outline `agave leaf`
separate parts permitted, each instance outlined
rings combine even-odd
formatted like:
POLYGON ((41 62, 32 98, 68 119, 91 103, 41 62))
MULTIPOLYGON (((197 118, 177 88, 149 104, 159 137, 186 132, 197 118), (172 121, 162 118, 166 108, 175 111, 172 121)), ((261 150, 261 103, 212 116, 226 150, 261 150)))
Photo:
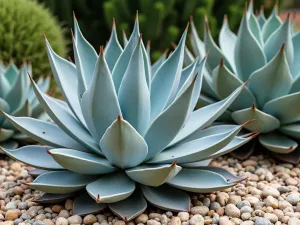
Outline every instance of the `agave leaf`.
POLYGON ((195 74, 195 69, 199 59, 198 58, 195 60, 190 64, 182 70, 182 72, 179 84, 178 86, 177 95, 178 97, 179 92, 185 89, 183 88, 182 90, 183 85, 185 84, 189 77, 192 77, 193 78, 195 74))
POLYGON ((11 137, 15 140, 21 143, 31 144, 35 144, 37 142, 28 136, 24 134, 19 132, 20 133, 16 133, 11 137))
POLYGON ((240 131, 244 125, 242 125, 227 132, 215 135, 213 135, 201 138, 188 142, 171 147, 162 152, 146 163, 155 163, 153 164, 162 163, 169 163, 175 160, 179 163, 187 163, 192 162, 199 161, 209 156, 228 145, 240 131))
POLYGON ((251 32, 249 23, 247 19, 246 20, 246 15, 244 15, 239 29, 236 43, 235 47, 234 56, 236 67, 237 74, 242 81, 246 81, 249 77, 252 72, 260 68, 265 65, 266 59, 262 48, 261 48, 259 43, 251 32))
POLYGON ((297 150, 296 148, 293 152, 286 154, 281 154, 275 153, 274 156, 278 159, 282 161, 290 163, 295 164, 295 165, 300 163, 300 151, 298 147, 297 150))
MULTIPOLYGON (((215 92, 215 90, 213 88, 213 84, 211 75, 210 75, 206 69, 204 69, 203 78, 203 80, 201 90, 201 94, 205 95, 210 98, 215 99, 219 99, 219 98, 215 92)), ((202 106, 203 108, 203 105, 202 106)))
POLYGON ((119 116, 106 131, 100 141, 100 146, 103 152, 110 163, 119 167, 120 168, 128 168, 136 166, 140 164, 144 160, 146 156, 148 151, 148 147, 145 141, 141 135, 126 121, 119 116))
POLYGON ((81 175, 73 172, 67 171, 53 171, 55 172, 50 172, 42 174, 36 178, 33 182, 26 184, 32 189, 34 189, 48 193, 57 194, 62 194, 69 193, 81 190, 82 189, 88 184, 96 180, 97 178, 96 176, 86 175, 81 175))
POLYGON ((107 204, 102 203, 98 203, 85 192, 84 193, 79 196, 80 197, 75 198, 73 205, 73 215, 81 215, 94 214, 98 213, 103 210, 107 207, 107 204))
POLYGON ((27 95, 29 90, 29 86, 25 87, 26 85, 26 81, 27 73, 26 75, 27 69, 26 71, 25 67, 22 67, 21 71, 20 69, 20 74, 17 80, 10 90, 5 98, 6 102, 9 103, 11 112, 12 114, 20 108, 24 105, 27 99, 27 95))
POLYGON ((261 46, 263 46, 263 38, 259 24, 257 20, 257 19, 253 13, 252 11, 249 16, 249 27, 251 31, 251 32, 254 36, 260 45, 261 46))
POLYGON ((143 136, 148 128, 150 120, 150 94, 147 85, 144 63, 145 59, 143 59, 143 56, 141 44, 142 40, 140 39, 136 47, 133 52, 119 89, 118 97, 122 113, 123 118, 131 124, 136 130, 139 133, 143 136))
POLYGON ((0 79, 0 97, 2 98, 6 98, 7 94, 9 93, 11 89, 11 84, 10 86, 9 82, 5 76, 2 75, 4 74, 1 74, 0 79))
POLYGON ((128 39, 126 35, 126 33, 123 29, 122 35, 123 41, 123 45, 124 49, 125 47, 128 43, 128 39))
POLYGON ((267 113, 272 115, 280 120, 281 124, 286 124, 295 122, 300 121, 300 107, 299 103, 300 99, 300 92, 299 92, 283 96, 272 100, 266 103, 263 108, 263 111, 267 113), (291 106, 293 106, 292 108, 291 110, 291 106))
POLYGON ((105 53, 104 53, 106 61, 108 65, 109 70, 112 71, 116 62, 118 59, 123 50, 120 44, 119 43, 116 30, 115 20, 113 20, 112 30, 111 33, 109 41, 106 46, 105 49, 105 53))
POLYGON ((222 176, 226 179, 227 182, 232 183, 236 183, 241 181, 245 179, 234 175, 227 170, 223 168, 219 167, 211 166, 201 166, 203 167, 198 167, 198 169, 205 170, 209 171, 214 172, 222 176))
POLYGON ((46 193, 37 199, 33 200, 33 202, 41 204, 52 204, 64 202, 66 200, 72 197, 77 193, 56 194, 52 194, 46 193))
POLYGON ((86 151, 86 148, 81 145, 77 142, 71 138, 62 130, 55 124, 48 122, 42 121, 37 119, 24 117, 15 117, 5 114, 5 115, 9 122, 13 125, 19 130, 25 134, 38 142, 40 142, 43 144, 55 147, 61 147, 72 148, 83 151, 86 151))
POLYGON ((147 207, 147 203, 140 191, 135 191, 134 193, 127 198, 121 201, 109 204, 109 209, 110 207, 111 211, 122 219, 127 222, 133 219, 141 214, 145 211, 147 207))
POLYGON ((295 93, 300 91, 300 72, 298 75, 294 80, 291 87, 289 92, 290 94, 295 93))
MULTIPOLYGON (((246 143, 238 148, 234 151, 231 151, 231 155, 236 158, 240 160, 245 160, 249 158, 253 153, 257 147, 257 143, 258 143, 257 139, 250 140, 252 141, 246 143)), ((225 153, 227 153, 226 151, 225 153)))
POLYGON ((65 169, 59 165, 48 153, 48 148, 50 148, 51 147, 43 146, 37 146, 31 145, 33 146, 25 146, 15 150, 10 150, 2 148, 1 147, 2 151, 12 158, 29 165, 37 168, 49 170, 60 170, 65 169))
POLYGON ((170 146, 177 143, 190 135, 196 131, 208 126, 212 124, 219 116, 223 114, 228 107, 237 97, 241 92, 243 89, 244 85, 243 85, 238 88, 229 96, 225 99, 221 101, 215 103, 204 107, 197 110, 191 113, 191 114, 185 125, 176 136, 169 145, 170 146))
POLYGON ((138 40, 140 35, 139 30, 139 23, 137 17, 135 23, 131 36, 127 44, 125 45, 124 50, 120 55, 120 57, 118 59, 112 72, 112 76, 114 83, 117 94, 118 93, 120 86, 126 70, 128 66, 130 59, 135 47, 137 46, 138 40))
MULTIPOLYGON (((216 93, 217 94, 219 98, 223 99, 227 97, 237 88, 242 85, 242 83, 223 63, 223 61, 221 61, 220 65, 213 70, 212 77, 213 75, 213 80, 212 84, 216 93)), ((232 104, 229 108, 233 110, 237 110, 249 107, 254 103, 255 103, 255 99, 253 95, 246 86, 237 98, 232 104)))
POLYGON ((193 20, 190 21, 191 27, 191 31, 190 40, 193 52, 196 53, 194 54, 200 58, 204 57, 206 54, 205 46, 203 42, 200 39, 198 33, 194 24, 193 20))
POLYGON ((167 57, 167 52, 164 52, 161 56, 152 66, 151 71, 152 71, 151 74, 151 79, 153 79, 154 75, 157 71, 160 66, 164 63, 167 57))
POLYGON ((103 50, 100 50, 100 54, 97 61, 95 68, 94 75, 90 86, 84 94, 82 98, 82 111, 88 128, 94 139, 98 142, 106 130, 121 112, 117 96, 111 75, 107 64, 103 55, 103 50))
POLYGON ((149 186, 153 186, 156 187, 161 185, 173 178, 181 169, 181 167, 176 165, 176 163, 172 164, 154 165, 140 165, 136 167, 129 169, 125 171, 128 176, 135 181, 141 184, 149 186))
POLYGON ((299 140, 300 138, 300 124, 298 123, 294 123, 296 124, 289 124, 281 126, 279 129, 281 132, 291 137, 299 140))
POLYGON ((150 203, 159 208, 163 210, 169 210, 179 212, 183 211, 187 212, 189 211, 191 206, 190 199, 189 195, 187 193, 180 190, 172 187, 168 185, 165 184, 158 187, 153 187, 141 185, 141 189, 144 196, 150 203))
POLYGON ((241 124, 249 120, 254 120, 253 123, 249 124, 245 126, 245 129, 252 131, 257 131, 263 133, 267 133, 277 129, 280 125, 280 121, 275 117, 258 109, 257 109, 254 104, 252 107, 236 111, 232 113, 232 117, 235 122, 239 124, 241 124))
POLYGON ((297 142, 291 139, 286 136, 276 132, 272 132, 272 133, 261 135, 259 136, 259 140, 260 144, 269 150, 273 152, 278 153, 287 154, 295 150, 298 146, 297 142))
POLYGON ((173 179, 168 182, 168 184, 177 188, 187 191, 199 193, 209 193, 215 191, 219 191, 225 189, 234 185, 235 184, 227 182, 225 178, 219 174, 211 171, 198 169, 184 168, 173 178, 173 179))
POLYGON ((28 174, 35 178, 44 173, 51 172, 50 170, 38 169, 30 169, 32 170, 28 170, 28 174))
POLYGON ((47 39, 46 42, 46 47, 48 56, 50 63, 51 69, 53 73, 55 79, 64 98, 74 114, 81 122, 81 123, 85 124, 83 116, 81 110, 80 101, 79 103, 78 95, 77 86, 76 67, 71 63, 57 55, 53 50, 50 45, 47 39))
POLYGON ((13 136, 14 132, 14 130, 8 129, 0 128, 0 142, 3 142, 7 140, 13 136))
POLYGON ((15 64, 12 62, 10 62, 6 70, 5 71, 4 76, 8 82, 10 86, 13 86, 17 80, 19 76, 19 71, 15 64))
MULTIPOLYGON (((233 71, 236 71, 234 59, 234 51, 237 38, 237 36, 230 30, 227 17, 225 15, 223 22, 222 27, 220 31, 219 38, 219 44, 222 51, 225 56, 230 64, 233 71)), ((214 66, 213 70, 215 68, 214 66)))
MULTIPOLYGON (((82 68, 82 74, 86 83, 86 84, 88 88, 92 80, 93 73, 97 58, 97 55, 94 49, 87 40, 83 36, 76 19, 74 15, 74 23, 75 39, 75 43, 78 53, 78 59, 80 60, 82 68)), ((75 60, 76 58, 76 53, 75 55, 75 60)), ((78 66, 77 62, 76 65, 78 66)))
POLYGON ((293 63, 294 51, 292 38, 291 31, 291 23, 289 18, 287 18, 285 22, 276 30, 273 33, 267 40, 264 46, 264 50, 267 60, 268 61, 272 61, 271 60, 277 53, 282 45, 283 44, 285 44, 285 49, 284 47, 287 62, 290 68, 292 68, 293 63))
POLYGON ((274 32, 276 30, 281 26, 282 22, 279 16, 278 15, 278 7, 276 4, 271 14, 268 18, 263 26, 262 31, 264 41, 266 42, 267 40, 274 32))
POLYGON ((59 103, 41 92, 33 80, 32 79, 33 88, 36 95, 40 103, 43 108, 54 122, 67 134, 72 138, 82 145, 90 149, 99 154, 102 154, 101 149, 100 151, 98 144, 94 140, 89 133, 75 117, 59 103))
POLYGON ((195 58, 188 48, 189 47, 185 46, 184 57, 184 59, 183 64, 185 65, 189 65, 194 62, 195 58))
POLYGON ((286 95, 289 91, 292 85, 292 78, 286 58, 284 50, 284 45, 274 58, 263 67, 251 74, 249 83, 248 87, 256 98, 259 108, 263 107, 265 103, 273 99, 286 95))
MULTIPOLYGON (((4 113, 9 113, 10 111, 10 107, 9 105, 5 100, 0 97, 0 107, 1 111, 6 112, 4 113)), ((4 115, 0 114, 0 124, 2 125, 5 120, 6 119, 4 115)))
POLYGON ((151 84, 152 80, 151 69, 151 65, 150 58, 149 58, 145 47, 142 41, 141 40, 141 44, 143 56, 145 72, 145 74, 147 85, 149 90, 151 90, 151 84))
POLYGON ((300 62, 299 64, 300 58, 300 52, 297 50, 300 49, 300 33, 297 33, 292 39, 294 51, 294 56, 293 60, 294 60, 291 68, 291 72, 294 79, 300 74, 300 62))
MULTIPOLYGON (((267 20, 264 14, 264 12, 263 8, 261 8, 259 14, 257 18, 259 24, 262 31, 263 32, 263 27, 267 20)), ((265 34, 261 34, 263 35, 265 34)))
POLYGON ((121 172, 117 173, 113 173, 105 175, 100 178, 92 183, 88 184, 86 188, 86 189, 90 196, 94 199, 99 203, 112 203, 117 202, 123 200, 127 198, 134 192, 135 188, 135 182, 130 179, 125 173, 121 172))
POLYGON ((185 41, 187 32, 187 28, 182 36, 178 45, 175 50, 163 64, 159 68, 153 78, 151 87, 152 86, 150 95, 151 99, 151 122, 173 101, 176 96, 177 91, 180 80, 182 70, 184 53, 185 41))
POLYGON ((64 168, 71 171, 81 174, 103 174, 110 173, 116 170, 117 170, 117 168, 111 165, 106 159, 99 156, 98 155, 89 153, 77 151, 78 150, 58 148, 56 149, 51 149, 49 152, 55 161, 59 164, 64 168))
POLYGON ((191 102, 196 85, 197 87, 197 82, 201 82, 201 80, 197 79, 197 74, 193 80, 180 96, 178 96, 170 106, 166 109, 153 121, 145 135, 145 140, 148 145, 148 154, 146 160, 151 158, 163 150, 171 141, 177 134, 180 130, 184 124, 188 115, 191 102), (163 136, 165 138, 159 138, 163 136))
POLYGON ((203 166, 204 167, 208 166, 212 160, 213 159, 206 159, 208 160, 203 160, 196 162, 188 163, 180 165, 185 168, 191 168, 203 166))

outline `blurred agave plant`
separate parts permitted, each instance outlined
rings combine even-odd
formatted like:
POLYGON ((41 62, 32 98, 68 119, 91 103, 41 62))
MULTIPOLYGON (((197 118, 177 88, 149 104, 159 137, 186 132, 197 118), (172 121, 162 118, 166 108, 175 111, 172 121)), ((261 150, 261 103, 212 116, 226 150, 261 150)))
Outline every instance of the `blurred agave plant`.
MULTIPOLYGON (((11 61, 7 67, 1 62, 0 65, 0 108, 1 110, 14 116, 24 116, 33 117, 37 118, 42 119, 46 117, 44 112, 40 106, 38 101, 34 93, 27 75, 27 72, 32 73, 31 64, 24 63, 19 70, 12 61, 11 61)), ((27 143, 33 141, 25 135, 21 133, 13 126, 7 121, 3 115, 0 115, 0 146, 7 148, 15 148, 18 146, 17 142, 27 143)), ((37 82, 40 89, 43 93, 47 92, 49 88, 49 77, 45 79, 42 76, 37 82)))
POLYGON ((245 85, 241 84, 231 95, 221 101, 193 112, 200 93, 203 71, 207 58, 197 59, 188 68, 183 69, 184 48, 187 30, 183 34, 177 47, 167 59, 161 59, 161 65, 157 66, 158 62, 151 67, 139 30, 137 19, 133 31, 124 49, 119 45, 114 24, 110 40, 105 49, 101 48, 99 56, 83 36, 75 19, 75 36, 73 40, 74 55, 76 65, 58 56, 46 40, 48 54, 53 73, 67 103, 48 98, 32 80, 35 93, 41 105, 55 123, 50 123, 32 118, 12 116, 4 113, 8 120, 23 133, 48 146, 26 146, 16 150, 3 149, 7 155, 39 169, 52 171, 43 171, 33 182, 28 183, 29 187, 48 193, 41 197, 38 202, 52 202, 63 199, 76 193, 73 214, 86 214, 99 211, 108 206, 117 215, 127 221, 137 216, 145 210, 148 202, 162 209, 178 211, 190 211, 190 197, 185 191, 205 193, 220 190, 234 185, 242 179, 221 168, 207 166, 212 158, 226 153, 248 142, 258 134, 254 132, 244 137, 236 136, 248 122, 242 125, 224 125, 209 127, 241 93, 245 85))
MULTIPOLYGON (((228 97, 231 92, 245 81, 249 79, 247 86, 222 116, 221 121, 233 121, 237 124, 241 124, 250 119, 256 119, 253 123, 246 125, 245 129, 252 131, 256 130, 261 133, 258 138, 233 153, 243 159, 248 157, 258 144, 275 153, 279 159, 294 163, 300 163, 300 150, 297 143, 300 138, 300 60, 300 33, 294 33, 293 24, 289 16, 283 23, 278 15, 278 9, 276 4, 270 17, 266 20, 262 10, 256 17, 253 13, 253 1, 246 9, 237 35, 230 31, 226 15, 219 36, 219 46, 212 40, 207 21, 204 41, 200 41, 192 21, 191 43, 195 56, 201 56, 205 54, 205 50, 210 50, 204 74, 202 93, 199 99, 198 106, 208 105, 228 97)), ((193 56, 186 48, 186 61, 194 61, 193 56)))

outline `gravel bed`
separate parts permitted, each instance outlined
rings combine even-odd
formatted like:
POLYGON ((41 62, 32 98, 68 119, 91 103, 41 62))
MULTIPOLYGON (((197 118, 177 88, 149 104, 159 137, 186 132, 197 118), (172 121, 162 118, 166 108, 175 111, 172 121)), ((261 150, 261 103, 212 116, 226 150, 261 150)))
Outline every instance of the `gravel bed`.
POLYGON ((89 225, 132 225, 136 224, 141 225, 196 225, 211 224, 230 225, 234 224, 247 225, 300 225, 300 165, 284 164, 266 156, 260 155, 256 155, 245 161, 240 161, 229 156, 221 157, 212 162, 212 166, 221 166, 238 175, 249 178, 234 187, 219 192, 208 194, 191 194, 192 206, 190 213, 184 212, 174 213, 167 211, 163 211, 150 206, 145 212, 131 222, 126 223, 115 216, 108 210, 95 215, 88 215, 84 216, 72 215, 72 205, 73 201, 69 199, 60 204, 52 205, 40 205, 32 201, 42 195, 43 193, 31 190, 23 183, 32 181, 34 179, 26 172, 30 168, 13 160, 3 157, 0 160, 0 225, 78 225, 82 224, 89 225))

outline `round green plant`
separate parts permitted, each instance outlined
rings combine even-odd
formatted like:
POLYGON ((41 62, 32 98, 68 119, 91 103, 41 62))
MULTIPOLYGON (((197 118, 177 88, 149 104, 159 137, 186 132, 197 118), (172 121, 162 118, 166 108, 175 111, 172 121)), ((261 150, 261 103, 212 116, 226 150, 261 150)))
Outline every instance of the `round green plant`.
POLYGON ((47 36, 52 45, 52 46, 59 55, 65 56, 66 52, 66 42, 61 28, 56 20, 47 9, 33 1, 29 0, 0 0, 0 47, 0 56, 4 62, 8 62, 12 56, 16 65, 20 66, 24 60, 33 62, 33 75, 35 76, 41 73, 48 73, 50 69, 45 48, 44 40, 42 36, 42 32, 47 32, 47 36))

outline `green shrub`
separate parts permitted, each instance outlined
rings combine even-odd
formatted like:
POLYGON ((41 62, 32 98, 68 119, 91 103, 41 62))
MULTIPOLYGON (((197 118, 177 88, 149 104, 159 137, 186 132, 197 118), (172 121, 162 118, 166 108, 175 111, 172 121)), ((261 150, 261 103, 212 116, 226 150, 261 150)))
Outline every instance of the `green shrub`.
POLYGON ((66 44, 63 32, 60 26, 56 20, 47 9, 31 0, 0 0, 0 56, 5 63, 8 63, 11 57, 14 58, 15 65, 20 66, 24 60, 32 62, 33 68, 33 75, 36 77, 42 73, 46 73, 50 72, 50 67, 47 56, 44 39, 42 33, 45 32, 49 41, 57 53, 63 56, 66 54, 66 44))

